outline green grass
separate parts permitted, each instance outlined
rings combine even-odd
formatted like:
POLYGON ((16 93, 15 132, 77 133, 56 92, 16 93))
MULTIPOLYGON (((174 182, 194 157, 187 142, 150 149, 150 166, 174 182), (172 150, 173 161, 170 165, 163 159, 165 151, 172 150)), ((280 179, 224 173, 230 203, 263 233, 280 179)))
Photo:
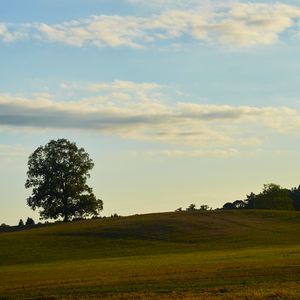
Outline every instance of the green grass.
POLYGON ((66 224, 61 223, 23 231, 0 233, 0 299, 96 299, 100 298, 123 299, 290 299, 300 299, 300 212, 246 210, 242 211, 182 212, 144 215, 119 218, 74 222, 66 224))

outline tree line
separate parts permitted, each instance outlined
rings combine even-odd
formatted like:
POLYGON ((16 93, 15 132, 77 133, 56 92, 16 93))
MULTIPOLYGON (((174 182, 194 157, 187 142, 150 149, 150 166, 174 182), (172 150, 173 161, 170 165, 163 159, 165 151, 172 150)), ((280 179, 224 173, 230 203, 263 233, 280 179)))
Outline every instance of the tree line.
POLYGON ((300 211, 300 186, 289 189, 281 187, 280 185, 272 183, 268 184, 264 184, 263 189, 260 193, 256 194, 252 192, 250 194, 246 195, 246 199, 242 200, 236 200, 232 202, 226 202, 222 208, 218 208, 214 209, 204 204, 197 208, 196 204, 192 203, 186 208, 179 207, 175 212, 180 212, 184 211, 189 212, 197 211, 220 210, 247 209, 259 209, 282 210, 295 210, 300 211))
POLYGON ((246 195, 246 199, 242 200, 236 200, 233 202, 228 202, 223 205, 222 209, 262 209, 285 210, 300 210, 300 186, 289 189, 281 187, 282 186, 272 183, 268 184, 264 184, 262 192, 256 194, 252 192, 250 194, 246 195))
MULTIPOLYGON (((103 209, 103 201, 95 196, 91 187, 87 185, 87 180, 90 176, 90 171, 95 166, 88 153, 82 148, 78 148, 76 144, 65 139, 60 139, 56 140, 51 140, 44 146, 40 146, 29 156, 28 163, 27 179, 25 185, 26 188, 30 188, 32 193, 27 199, 27 205, 34 210, 39 209, 40 219, 50 219, 67 221, 83 219, 89 217, 98 218, 100 213, 103 209)), ((300 186, 289 189, 283 188, 279 185, 272 183, 264 185, 262 192, 256 194, 252 192, 243 200, 237 200, 232 202, 228 202, 223 205, 222 209, 263 209, 286 210, 300 210, 300 186)), ((195 204, 191 204, 184 211, 193 211, 200 210, 204 211, 213 209, 204 203, 197 209, 195 204)), ((21 219, 18 226, 33 225, 36 223, 29 217, 25 223, 21 219)), ((185 209, 179 208, 175 211, 182 211, 185 209)), ((119 217, 116 213, 110 217, 119 217)), ((1 224, 0 227, 5 227, 7 224, 1 224)))
MULTIPOLYGON (((39 209, 41 219, 57 219, 61 218, 65 221, 90 217, 98 217, 103 208, 103 201, 95 196, 92 188, 87 185, 87 180, 90 176, 90 171, 95 166, 88 153, 82 148, 78 148, 76 144, 65 139, 59 139, 57 140, 51 140, 44 146, 40 146, 29 156, 27 177, 25 188, 32 188, 32 195, 27 198, 27 203, 33 210, 39 209)), ((263 186, 263 191, 257 194, 252 192, 243 200, 237 200, 233 202, 228 202, 223 205, 222 209, 264 209, 287 210, 300 210, 300 186, 290 189, 283 188, 279 185, 271 183, 263 186)), ((198 210, 195 204, 191 204, 185 211, 204 210, 212 210, 209 206, 203 203, 198 210)), ((178 211, 184 210, 179 207, 178 211)))

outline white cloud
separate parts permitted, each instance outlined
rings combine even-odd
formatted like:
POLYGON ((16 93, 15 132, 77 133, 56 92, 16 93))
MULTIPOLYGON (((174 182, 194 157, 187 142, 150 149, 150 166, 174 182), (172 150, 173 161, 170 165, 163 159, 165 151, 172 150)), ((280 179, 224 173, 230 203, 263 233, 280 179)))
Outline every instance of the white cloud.
MULTIPOLYGON (((126 139, 155 142, 162 144, 188 146, 195 149, 188 155, 193 156, 208 155, 207 151, 216 156, 224 155, 234 154, 230 149, 238 149, 253 147, 263 143, 267 137, 278 135, 298 134, 300 127, 300 114, 297 110, 286 107, 264 107, 200 104, 193 103, 164 101, 165 95, 157 94, 155 83, 138 83, 115 81, 110 84, 106 83, 100 84, 99 94, 95 91, 91 96, 68 102, 55 101, 49 94, 36 94, 34 98, 27 98, 8 95, 0 95, 0 126, 6 128, 49 129, 80 130, 88 130, 104 135, 117 136, 126 139), (211 149, 217 149, 214 153, 211 149)), ((178 150, 179 152, 164 153, 164 155, 185 155, 178 150)))
MULTIPOLYGON (((132 5, 138 5, 143 6, 156 10, 178 9, 189 9, 201 6, 202 8, 206 5, 210 5, 212 1, 206 0, 154 0, 150 1, 144 0, 127 0, 126 2, 132 5)), ((229 1, 227 0, 223 0, 223 2, 229 1)))
POLYGON ((97 83, 89 84, 86 89, 92 92, 107 91, 120 91, 124 92, 124 91, 128 92, 135 91, 143 91, 158 90, 164 87, 155 83, 137 83, 129 81, 125 81, 117 80, 112 83, 97 83))
POLYGON ((14 26, 9 26, 12 27, 11 30, 8 28, 8 24, 2 23, 0 23, 0 41, 1 39, 6 43, 11 43, 16 41, 21 40, 28 38, 27 33, 26 26, 22 26, 18 27, 14 26))
MULTIPOLYGON (((78 45, 78 46, 82 45, 82 40, 81 38, 81 42, 76 42, 78 43, 70 42, 75 39, 73 36, 73 39, 66 39, 67 37, 65 30, 63 27, 59 28, 56 28, 59 26, 50 26, 46 24, 40 24, 35 26, 37 27, 37 28, 40 33, 45 34, 48 40, 53 41, 64 41, 67 43, 74 45, 78 45)), ((76 34, 72 35, 76 37, 76 34)))
POLYGON ((178 150, 170 149, 172 150, 151 151, 145 152, 144 155, 149 156, 155 156, 176 157, 188 157, 192 158, 205 157, 219 158, 220 157, 231 157, 239 155, 240 153, 237 149, 231 148, 227 148, 229 149, 217 149, 195 150, 192 149, 188 150, 178 150))
POLYGON ((35 24, 34 28, 39 35, 41 40, 45 40, 64 43, 73 46, 79 47, 85 44, 89 44, 98 47, 105 47, 103 46, 116 47, 125 46, 135 48, 141 47, 141 45, 137 42, 147 38, 141 27, 143 20, 142 18, 133 17, 113 16, 99 15, 101 16, 92 16, 88 18, 67 22, 60 24, 48 25, 50 24, 35 24))
MULTIPOLYGON (((140 48, 153 43, 158 43, 162 40, 168 40, 170 45, 182 43, 181 37, 187 36, 200 42, 211 43, 218 43, 238 47, 247 47, 259 45, 270 45, 281 39, 281 33, 292 34, 296 36, 299 29, 300 7, 277 3, 244 3, 227 1, 217 5, 213 5, 207 2, 198 6, 201 1, 177 1, 174 9, 168 9, 154 15, 145 17, 110 15, 101 15, 55 24, 37 23, 16 25, 0 23, 0 37, 7 43, 26 38, 35 39, 50 42, 58 42, 77 47, 88 45, 99 47, 123 47, 140 48)), ((156 1, 156 5, 161 4, 168 6, 167 2, 156 1)), ((130 0, 132 4, 144 1, 130 0)))

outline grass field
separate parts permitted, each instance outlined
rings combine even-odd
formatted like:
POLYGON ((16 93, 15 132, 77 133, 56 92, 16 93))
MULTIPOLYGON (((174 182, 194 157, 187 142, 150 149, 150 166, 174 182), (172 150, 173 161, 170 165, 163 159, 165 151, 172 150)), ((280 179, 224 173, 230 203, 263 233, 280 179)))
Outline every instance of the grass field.
POLYGON ((55 224, 27 230, 0 233, 0 299, 96 299, 101 298, 120 299, 300 299, 300 212, 244 210, 246 211, 235 211, 183 212, 155 214, 55 224))

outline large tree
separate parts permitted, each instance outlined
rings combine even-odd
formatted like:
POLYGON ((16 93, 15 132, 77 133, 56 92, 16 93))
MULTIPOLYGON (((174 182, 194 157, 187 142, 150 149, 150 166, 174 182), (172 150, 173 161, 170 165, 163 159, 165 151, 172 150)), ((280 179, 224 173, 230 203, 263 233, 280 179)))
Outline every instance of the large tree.
POLYGON ((87 180, 90 176, 89 171, 93 168, 94 164, 88 153, 82 148, 78 148, 76 144, 65 139, 60 139, 56 140, 52 140, 44 146, 40 146, 29 156, 27 178, 25 185, 26 188, 32 188, 32 194, 27 200, 28 205, 34 210, 39 207, 41 219, 56 219, 60 217, 67 221, 74 217, 84 217, 94 215, 98 215, 103 208, 103 204, 102 200, 96 198, 91 187, 87 186, 87 180))
POLYGON ((262 192, 256 195, 252 194, 253 209, 263 209, 286 210, 294 210, 292 198, 290 196, 290 191, 276 184, 271 183, 269 184, 264 184, 264 187, 262 192))
POLYGON ((292 188, 290 192, 290 196, 293 200, 293 204, 295 209, 296 210, 300 211, 300 184, 298 187, 292 188))

